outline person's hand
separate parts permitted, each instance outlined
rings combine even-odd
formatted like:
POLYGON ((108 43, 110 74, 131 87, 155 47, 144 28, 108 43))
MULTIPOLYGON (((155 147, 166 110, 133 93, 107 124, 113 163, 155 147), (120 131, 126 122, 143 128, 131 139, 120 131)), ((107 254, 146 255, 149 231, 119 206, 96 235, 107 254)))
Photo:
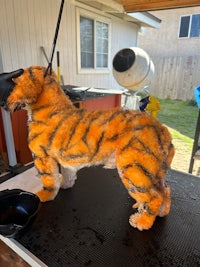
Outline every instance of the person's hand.
POLYGON ((19 69, 17 70, 12 72, 6 73, 1 73, 0 76, 0 106, 4 107, 6 104, 7 99, 10 94, 15 86, 15 84, 13 80, 11 79, 16 78, 21 75, 24 71, 23 69, 19 69))

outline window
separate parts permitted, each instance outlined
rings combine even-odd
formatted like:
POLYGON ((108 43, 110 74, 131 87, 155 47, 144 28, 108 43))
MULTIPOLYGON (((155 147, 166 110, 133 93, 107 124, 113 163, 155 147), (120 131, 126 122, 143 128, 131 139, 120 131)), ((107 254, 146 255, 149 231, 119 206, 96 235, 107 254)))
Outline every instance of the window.
POLYGON ((81 70, 88 70, 86 69, 95 70, 103 70, 108 69, 109 51, 109 25, 108 23, 98 19, 96 19, 82 15, 79 16, 80 22, 80 66, 81 70))
POLYGON ((181 16, 180 23, 179 34, 179 38, 181 38, 188 37, 186 38, 200 37, 200 14, 193 14, 195 15, 191 15, 181 16))
POLYGON ((81 46, 80 44, 81 50, 81 68, 94 68, 94 33, 94 22, 93 20, 81 17, 80 18, 80 40, 81 46))

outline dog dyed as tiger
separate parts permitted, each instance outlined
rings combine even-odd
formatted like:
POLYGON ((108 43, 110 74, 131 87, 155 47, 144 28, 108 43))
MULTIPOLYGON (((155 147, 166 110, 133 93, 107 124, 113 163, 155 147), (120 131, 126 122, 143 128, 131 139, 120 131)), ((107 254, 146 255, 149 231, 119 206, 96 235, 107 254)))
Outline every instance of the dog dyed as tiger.
POLYGON ((46 73, 46 68, 39 66, 34 66, 24 70, 23 74, 14 80, 16 84, 7 101, 7 105, 10 111, 26 106, 28 113, 29 134, 28 138, 29 146, 34 156, 34 163, 40 175, 43 187, 37 194, 42 201, 46 201, 54 199, 58 192, 60 187, 65 188, 72 187, 76 179, 76 175, 77 171, 84 167, 88 167, 94 165, 104 165, 105 168, 117 168, 120 177, 129 194, 136 202, 133 207, 137 212, 131 215, 129 221, 132 226, 141 230, 151 228, 155 220, 156 216, 164 216, 168 214, 170 210, 170 187, 165 184, 165 177, 171 163, 174 153, 174 149, 171 136, 167 128, 156 119, 144 112, 128 110, 124 110, 120 108, 90 111, 75 107, 63 91, 57 80, 55 73, 46 73), (59 164, 65 168, 65 174, 62 178, 59 172, 59 164))

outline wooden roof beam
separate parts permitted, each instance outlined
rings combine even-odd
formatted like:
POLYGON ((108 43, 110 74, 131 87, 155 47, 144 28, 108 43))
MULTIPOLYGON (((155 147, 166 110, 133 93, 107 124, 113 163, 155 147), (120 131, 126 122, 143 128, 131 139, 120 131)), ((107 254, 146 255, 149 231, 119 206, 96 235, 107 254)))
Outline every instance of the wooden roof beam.
POLYGON ((120 3, 124 6, 124 10, 127 12, 147 11, 154 10, 169 9, 174 8, 187 7, 200 6, 200 1, 198 0, 115 0, 116 2, 120 3))

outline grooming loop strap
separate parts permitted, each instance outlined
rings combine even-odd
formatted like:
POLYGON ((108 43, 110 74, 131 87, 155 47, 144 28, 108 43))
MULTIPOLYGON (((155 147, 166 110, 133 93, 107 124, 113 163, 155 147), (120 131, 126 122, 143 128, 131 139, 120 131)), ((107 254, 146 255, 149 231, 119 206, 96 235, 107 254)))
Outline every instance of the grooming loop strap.
POLYGON ((52 73, 52 63, 55 50, 58 34, 61 20, 62 14, 64 3, 65 0, 62 0, 61 2, 60 9, 57 22, 54 38, 52 48, 50 60, 44 76, 45 78, 48 73, 51 75, 52 73))

